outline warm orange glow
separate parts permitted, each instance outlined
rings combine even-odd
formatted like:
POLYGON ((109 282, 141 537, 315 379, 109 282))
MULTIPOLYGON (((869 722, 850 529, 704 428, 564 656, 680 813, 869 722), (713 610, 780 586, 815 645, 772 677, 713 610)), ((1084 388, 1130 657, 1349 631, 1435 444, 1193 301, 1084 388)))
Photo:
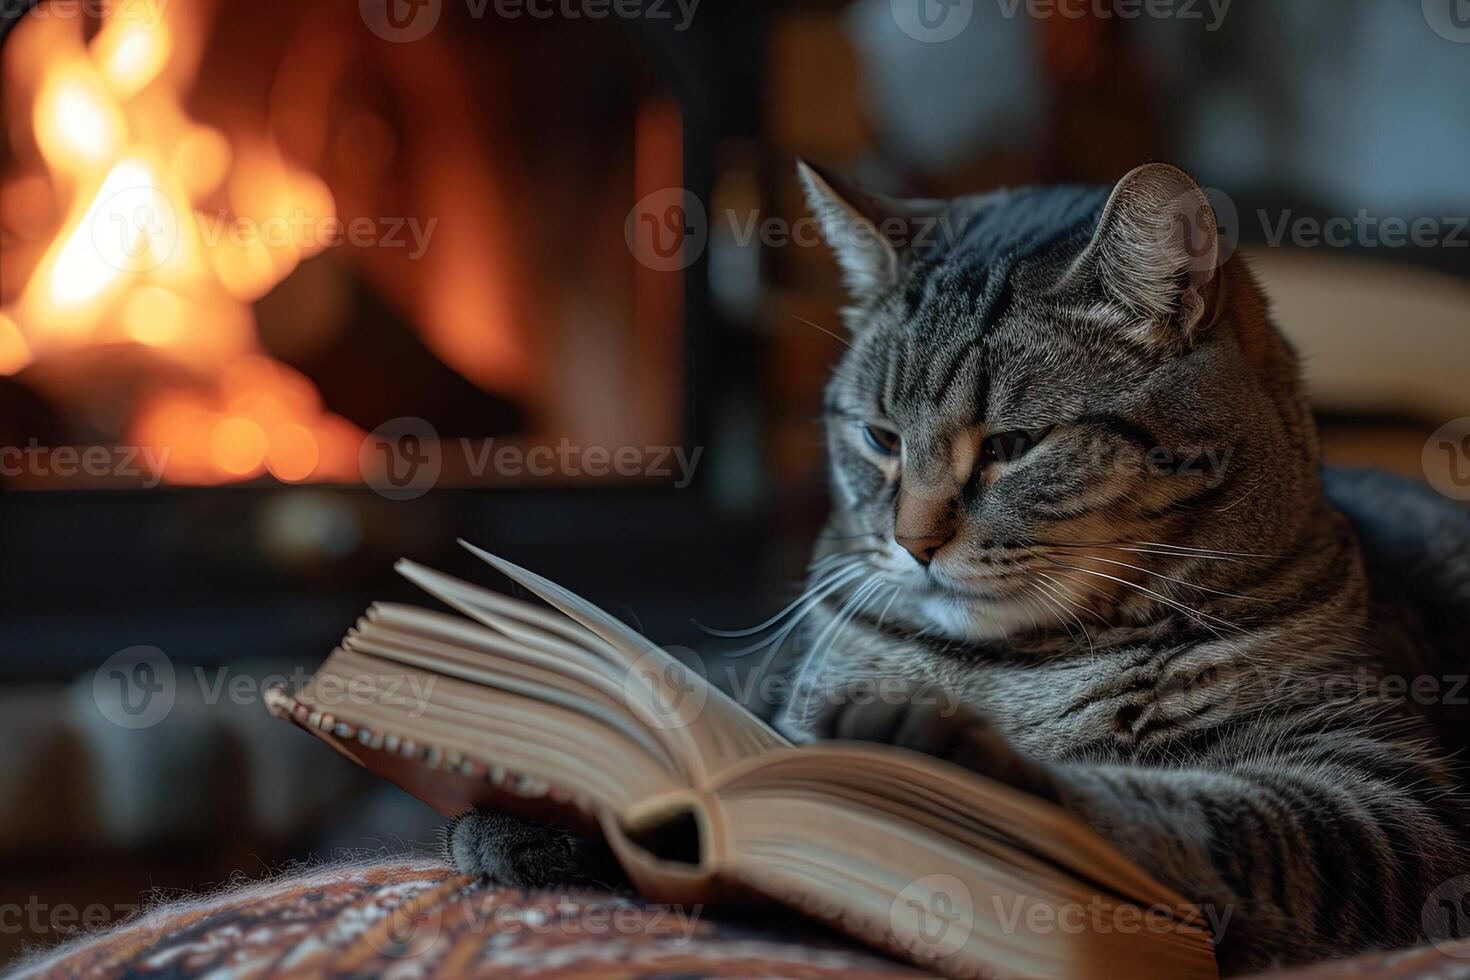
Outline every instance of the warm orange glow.
POLYGON ((13 183, 6 186, 4 195, 0 197, 0 217, 7 226, 26 238, 38 238, 48 230, 53 218, 54 203, 50 183, 46 178, 36 175, 19 177, 13 183))
POLYGON ((323 412, 319 393, 311 383, 293 369, 262 355, 246 355, 232 361, 219 376, 217 390, 211 394, 168 394, 154 398, 142 409, 136 431, 140 444, 151 447, 157 457, 167 448, 166 480, 208 484, 256 477, 267 471, 283 482, 314 480, 356 481, 360 476, 355 467, 363 434, 348 422, 323 412))
POLYGON ((329 190, 320 179, 290 167, 272 145, 255 142, 238 146, 226 185, 232 213, 222 223, 218 214, 206 219, 213 245, 211 256, 215 273, 232 296, 245 301, 257 300, 292 272, 303 259, 321 251, 328 243, 327 222, 335 217, 335 205, 329 190))
POLYGON ((170 52, 171 38, 165 24, 150 25, 142 19, 131 17, 112 17, 91 44, 91 52, 102 73, 118 97, 126 99, 134 95, 155 79, 166 65, 170 52))
POLYGON ((135 292, 128 300, 122 313, 128 336, 139 343, 156 347, 166 347, 178 343, 185 335, 189 326, 188 318, 189 314, 185 301, 176 294, 160 286, 147 286, 135 292))
POLYGON ((125 274, 154 268, 169 257, 170 242, 178 241, 178 219, 171 204, 158 188, 155 174, 145 162, 137 158, 120 161, 106 176, 87 210, 71 228, 47 276, 50 300, 62 313, 71 313, 97 299, 125 274))
MULTIPOLYGON (((224 289, 238 301, 253 302, 268 293, 279 281, 278 273, 269 249, 257 238, 251 238, 240 243, 223 239, 210 255, 214 271, 224 289)), ((217 235, 227 234, 216 230, 217 235)))
POLYGON ((229 417, 216 423, 211 433, 210 447, 214 460, 225 473, 239 477, 250 477, 259 472, 270 449, 270 442, 262 428, 255 421, 239 417, 229 417))
POLYGON ((26 367, 30 360, 29 348, 15 323, 8 317, 0 312, 0 377, 16 373, 26 367))
POLYGON ((317 441, 309 429, 299 424, 289 422, 272 427, 268 432, 269 448, 266 460, 267 467, 274 476, 285 482, 300 482, 310 477, 315 470, 320 458, 320 452, 317 441))
POLYGON ((209 454, 210 437, 216 419, 199 401, 198 396, 182 392, 166 392, 157 396, 141 410, 135 429, 137 442, 155 453, 167 450, 165 477, 173 482, 208 484, 219 483, 222 478, 209 454))
POLYGON ((180 140, 170 161, 170 169, 179 175, 193 198, 197 200, 215 191, 225 180, 232 162, 231 148, 226 137, 215 128, 204 126, 193 126, 180 140))
POLYGON ((282 481, 353 480, 362 432, 325 409, 312 381, 261 352, 251 304, 329 243, 322 230, 337 213, 332 194, 320 179, 288 162, 266 133, 228 135, 189 117, 184 108, 189 76, 170 60, 199 47, 206 18, 182 0, 142 19, 126 3, 112 6, 90 46, 62 39, 55 30, 17 34, 16 62, 39 66, 30 122, 47 175, 17 174, 4 185, 5 217, 10 227, 40 238, 58 225, 14 301, 0 315, 0 376, 16 373, 48 354, 100 343, 144 346, 178 373, 148 389, 136 407, 126 436, 164 461, 164 480, 210 485, 270 475, 282 481))
POLYGON ((35 115, 37 144, 48 163, 66 173, 84 172, 88 168, 104 165, 116 155, 124 139, 125 122, 119 108, 111 98, 96 71, 84 64, 58 68, 42 87, 35 115))

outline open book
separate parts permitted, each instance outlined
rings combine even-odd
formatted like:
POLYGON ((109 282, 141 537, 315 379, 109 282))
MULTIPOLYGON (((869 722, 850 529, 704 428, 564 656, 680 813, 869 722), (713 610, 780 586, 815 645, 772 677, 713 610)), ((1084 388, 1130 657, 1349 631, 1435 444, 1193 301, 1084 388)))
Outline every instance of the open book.
POLYGON ((375 604, 301 691, 272 690, 268 706, 449 816, 473 807, 494 807, 605 838, 635 886, 652 902, 747 903, 756 897, 787 905, 896 955, 950 976, 1053 976, 1216 977, 1211 936, 1194 906, 1145 874, 1081 824, 1053 806, 940 761, 880 745, 835 743, 795 746, 677 660, 615 618, 543 577, 467 545, 482 559, 550 604, 555 611, 475 586, 404 560, 397 570, 463 616, 392 604, 375 604))

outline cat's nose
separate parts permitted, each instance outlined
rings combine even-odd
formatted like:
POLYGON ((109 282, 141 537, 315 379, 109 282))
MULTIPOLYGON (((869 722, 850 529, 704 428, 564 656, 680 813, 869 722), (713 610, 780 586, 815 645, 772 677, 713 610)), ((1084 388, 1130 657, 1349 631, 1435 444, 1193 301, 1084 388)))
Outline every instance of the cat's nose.
POLYGON ((919 564, 927 567, 933 560, 938 551, 950 540, 952 536, 932 535, 919 537, 895 536, 897 543, 912 555, 919 564))

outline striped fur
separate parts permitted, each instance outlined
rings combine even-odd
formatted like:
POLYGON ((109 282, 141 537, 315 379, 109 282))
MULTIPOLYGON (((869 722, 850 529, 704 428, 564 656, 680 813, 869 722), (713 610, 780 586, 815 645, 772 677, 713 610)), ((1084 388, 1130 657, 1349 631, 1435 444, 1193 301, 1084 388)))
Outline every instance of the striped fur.
MULTIPOLYGON (((1434 888, 1470 871, 1470 820, 1445 740, 1447 706, 1422 707, 1382 678, 1434 675, 1447 695, 1454 663, 1378 640, 1385 613, 1370 611, 1369 582, 1353 525, 1324 496, 1314 429, 1291 350, 1270 323, 1264 299, 1239 257, 1220 263, 1208 203, 1186 174, 1157 164, 1132 173, 1113 189, 1032 189, 948 202, 891 202, 804 167, 808 196, 848 276, 850 342, 825 394, 834 512, 817 548, 794 691, 777 722, 797 738, 862 733, 862 722, 830 722, 854 689, 893 677, 946 691, 997 738, 977 768, 1003 778, 1020 770, 1166 883, 1213 909, 1227 924, 1216 940, 1225 972, 1421 942, 1434 888), (1012 458, 980 451, 997 432, 1035 434, 1036 446, 1012 458), (950 232, 938 240, 903 235, 927 218, 950 232), (942 542, 926 566, 912 542, 942 542), (884 452, 885 432, 902 440, 896 455, 884 452)), ((1440 607, 1470 611, 1470 574, 1440 607)), ((1464 533, 1457 555, 1470 552, 1470 531, 1447 517, 1436 533, 1464 533)), ((876 727, 891 734, 905 727, 885 715, 876 727)))

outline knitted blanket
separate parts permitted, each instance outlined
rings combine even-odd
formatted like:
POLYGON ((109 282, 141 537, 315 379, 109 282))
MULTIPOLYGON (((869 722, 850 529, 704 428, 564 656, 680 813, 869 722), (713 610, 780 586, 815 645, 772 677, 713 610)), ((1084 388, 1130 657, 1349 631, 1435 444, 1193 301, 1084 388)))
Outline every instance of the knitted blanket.
POLYGON ((856 980, 924 975, 815 928, 791 913, 763 917, 761 925, 707 916, 703 907, 656 906, 631 898, 589 892, 541 893, 476 888, 438 862, 398 862, 328 867, 227 890, 211 897, 153 908, 121 927, 33 956, 18 965, 18 976, 31 978, 228 976, 237 980, 267 976, 468 977, 770 976, 856 980))
MULTIPOLYGON (((541 893, 479 888, 435 861, 398 861, 323 867, 262 882, 228 888, 212 896, 155 907, 119 927, 33 956, 11 967, 27 978, 226 976, 238 980, 273 976, 421 978, 470 977, 773 977, 856 980, 923 976, 918 972, 778 910, 756 920, 707 915, 702 907, 657 906, 634 899, 592 892, 541 893)), ((1310 980, 1340 977, 1417 978, 1470 976, 1470 941, 1340 961, 1277 977, 1310 980)))

